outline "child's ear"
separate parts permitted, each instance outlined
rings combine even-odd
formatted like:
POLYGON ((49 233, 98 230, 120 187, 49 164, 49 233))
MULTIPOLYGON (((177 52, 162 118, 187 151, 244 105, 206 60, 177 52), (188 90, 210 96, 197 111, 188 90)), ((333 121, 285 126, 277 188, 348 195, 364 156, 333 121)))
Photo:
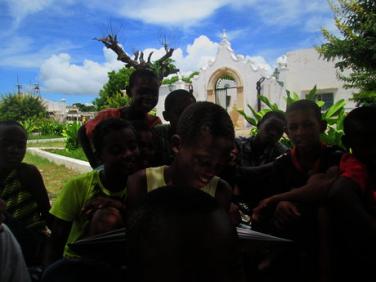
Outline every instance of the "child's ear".
POLYGON ((343 135, 341 138, 343 145, 348 149, 350 149, 350 146, 348 138, 346 135, 343 135))
POLYGON ((170 121, 169 116, 167 111, 163 111, 162 113, 164 120, 169 121, 170 121))
POLYGON ((173 151, 175 155, 181 150, 182 145, 182 141, 180 136, 176 134, 174 134, 171 138, 171 145, 172 151, 173 151))
POLYGON ((326 131, 327 127, 327 122, 325 120, 321 120, 320 123, 320 133, 324 133, 326 131))
POLYGON ((129 86, 126 86, 126 95, 130 98, 132 98, 131 90, 129 86))

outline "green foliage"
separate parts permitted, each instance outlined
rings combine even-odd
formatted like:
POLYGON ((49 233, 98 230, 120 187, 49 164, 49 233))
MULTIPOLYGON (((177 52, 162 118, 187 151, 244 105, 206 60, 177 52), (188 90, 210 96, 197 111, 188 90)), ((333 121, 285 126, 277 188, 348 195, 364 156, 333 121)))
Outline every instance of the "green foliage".
POLYGON ((82 125, 78 122, 75 122, 67 124, 66 125, 63 131, 63 135, 66 139, 65 149, 66 148, 68 150, 74 150, 78 149, 80 145, 79 146, 78 135, 78 131, 81 126, 82 125))
POLYGON ((107 108, 115 107, 124 106, 129 102, 128 98, 120 91, 125 89, 129 82, 129 78, 134 70, 133 68, 125 68, 125 67, 117 71, 112 71, 108 73, 109 80, 103 87, 100 91, 99 97, 95 99, 93 103, 98 111, 107 108))
POLYGON ((96 111, 96 107, 93 105, 87 105, 80 103, 74 103, 73 106, 75 106, 82 112, 92 112, 96 111))
POLYGON ((64 126, 64 124, 58 122, 50 118, 43 118, 31 117, 21 122, 22 126, 24 127, 30 137, 34 134, 37 134, 43 136, 57 137, 61 137, 63 132, 64 126))
POLYGON ((342 36, 336 36, 330 33, 327 29, 323 29, 322 32, 327 42, 316 48, 326 60, 339 59, 335 65, 341 72, 345 70, 351 70, 351 74, 347 76, 342 74, 338 75, 345 83, 345 87, 350 88, 357 88, 361 90, 353 95, 353 99, 359 104, 367 104, 376 102, 376 18, 376 1, 364 0, 332 0, 330 2, 334 15, 336 25, 342 36))
MULTIPOLYGON (((162 84, 166 84, 169 85, 174 83, 178 81, 179 79, 179 78, 176 74, 175 76, 171 76, 173 77, 163 79, 162 84)), ((183 79, 181 80, 187 83, 191 83, 192 79, 194 76, 199 74, 199 72, 195 71, 196 72, 192 72, 189 76, 184 76, 180 79, 183 79)))
MULTIPOLYGON (((326 121, 328 126, 326 131, 321 137, 322 141, 327 144, 333 145, 342 146, 342 142, 341 138, 343 135, 343 120, 345 116, 345 100, 341 99, 331 106, 325 111, 322 114, 322 119, 326 121)), ((238 111, 253 127, 251 130, 251 135, 257 135, 257 125, 262 118, 267 112, 274 111, 282 111, 276 104, 271 102, 268 98, 264 96, 260 96, 260 100, 265 106, 265 108, 258 112, 249 105, 247 105, 253 116, 248 115, 243 111, 238 111)), ((297 93, 286 90, 286 100, 287 106, 301 99, 297 93)), ((324 101, 316 101, 316 93, 317 91, 316 86, 306 95, 306 99, 315 101, 320 108, 324 105, 324 101)), ((281 142, 289 146, 292 143, 288 140, 287 136, 283 136, 281 142)))
POLYGON ((47 117, 47 112, 41 98, 37 96, 30 94, 9 94, 1 96, 0 101, 0 120, 15 120, 21 122, 31 118, 43 118, 47 117))

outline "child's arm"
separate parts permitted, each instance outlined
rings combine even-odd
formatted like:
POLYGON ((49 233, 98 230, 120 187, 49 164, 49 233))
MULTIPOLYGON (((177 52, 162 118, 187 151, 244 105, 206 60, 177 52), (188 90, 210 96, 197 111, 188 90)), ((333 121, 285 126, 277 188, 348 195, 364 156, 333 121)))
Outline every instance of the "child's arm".
POLYGON ((44 261, 44 265, 48 265, 59 259, 63 257, 64 247, 66 243, 72 226, 72 222, 68 222, 60 219, 54 216, 52 216, 51 232, 51 236, 47 243, 46 254, 44 261))
POLYGON ((230 186, 227 182, 222 179, 219 179, 217 186, 217 189, 215 195, 216 200, 217 200, 221 207, 222 207, 227 211, 229 211, 232 197, 232 191, 230 186))
MULTIPOLYGON (((147 194, 147 183, 145 170, 144 169, 139 171, 128 177, 127 186, 127 201, 126 205, 127 211, 132 211, 133 210, 140 205, 145 198, 147 194)), ((129 214, 128 212, 126 213, 129 214)))
POLYGON ((42 176, 39 171, 34 165, 26 164, 22 164, 22 165, 19 171, 19 175, 22 182, 29 190, 38 205, 42 215, 49 225, 50 219, 50 213, 49 215, 50 204, 48 195, 42 176))
POLYGON ((80 143, 85 154, 92 168, 95 168, 100 165, 100 163, 94 153, 89 139, 86 134, 86 129, 85 124, 81 126, 77 134, 78 136, 79 143, 80 143))
POLYGON ((306 185, 289 191, 284 193, 277 194, 267 198, 261 201, 257 207, 253 210, 252 219, 257 221, 265 208, 275 205, 282 201, 297 202, 317 202, 326 199, 329 189, 333 183, 338 177, 338 172, 339 172, 337 167, 332 167, 325 173, 316 174, 310 177, 306 185))

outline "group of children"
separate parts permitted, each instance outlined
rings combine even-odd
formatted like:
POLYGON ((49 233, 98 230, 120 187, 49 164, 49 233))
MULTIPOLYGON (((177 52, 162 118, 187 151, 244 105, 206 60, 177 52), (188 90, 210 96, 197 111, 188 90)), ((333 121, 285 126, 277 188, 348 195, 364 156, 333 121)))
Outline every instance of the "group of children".
MULTIPOLYGON (((171 123, 163 126, 159 118, 148 114, 157 105, 159 82, 154 73, 148 70, 136 70, 131 76, 127 91, 131 99, 129 105, 122 108, 102 111, 79 129, 79 139, 93 170, 68 182, 58 195, 51 208, 41 175, 34 166, 22 163, 26 148, 26 132, 17 122, 0 122, 0 198, 6 202, 5 212, 0 211, 5 223, 17 238, 28 266, 38 264, 48 265, 60 259, 71 260, 80 257, 68 247, 79 239, 127 227, 127 271, 130 281, 252 281, 247 260, 242 261, 233 227, 239 224, 244 216, 252 217, 252 229, 294 240, 294 250, 289 252, 266 254, 261 261, 270 265, 261 281, 272 281, 281 275, 289 275, 288 279, 294 281, 342 281, 347 278, 367 280, 376 263, 376 128, 373 124, 376 116, 376 108, 371 106, 354 109, 345 117, 343 142, 348 152, 322 143, 319 136, 327 129, 319 108, 313 101, 302 100, 287 106, 286 113, 270 112, 259 122, 257 135, 249 138, 236 138, 232 122, 227 112, 218 105, 208 102, 196 102, 192 94, 184 90, 175 90, 166 97, 163 118, 171 123), (293 146, 289 149, 278 142, 285 131, 293 146), (251 208, 244 209, 243 202, 251 208)), ((49 274, 43 281, 54 281, 49 274)), ((3 265, 0 260, 0 278, 3 265)), ((9 279, 3 281, 29 281, 9 279)))

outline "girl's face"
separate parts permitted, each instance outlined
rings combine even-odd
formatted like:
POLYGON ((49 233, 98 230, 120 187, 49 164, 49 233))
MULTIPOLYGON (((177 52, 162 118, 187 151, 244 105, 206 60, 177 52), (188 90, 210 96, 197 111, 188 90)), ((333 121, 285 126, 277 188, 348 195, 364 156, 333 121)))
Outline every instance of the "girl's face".
POLYGON ((159 93, 159 82, 155 79, 147 77, 137 77, 134 82, 133 86, 130 90, 129 96, 132 98, 131 106, 133 107, 135 111, 145 114, 149 112, 157 105, 159 93))
POLYGON ((138 170, 138 162, 139 151, 137 143, 136 136, 133 130, 128 128, 124 128, 118 131, 111 131, 108 135, 104 137, 104 146, 100 155, 101 160, 103 161, 104 165, 106 171, 110 171, 128 175, 138 170))
POLYGON ((0 128, 0 168, 13 168, 22 162, 26 152, 26 144, 27 138, 26 133, 23 129, 18 126, 4 126, 0 128))
POLYGON ((174 150, 176 154, 176 164, 180 175, 184 178, 183 180, 185 185, 190 187, 199 188, 199 189, 207 185, 215 175, 217 175, 227 163, 229 159, 230 153, 233 147, 233 139, 222 137, 213 137, 209 132, 203 132, 198 140, 192 145, 181 144, 180 148, 174 147, 174 150))

